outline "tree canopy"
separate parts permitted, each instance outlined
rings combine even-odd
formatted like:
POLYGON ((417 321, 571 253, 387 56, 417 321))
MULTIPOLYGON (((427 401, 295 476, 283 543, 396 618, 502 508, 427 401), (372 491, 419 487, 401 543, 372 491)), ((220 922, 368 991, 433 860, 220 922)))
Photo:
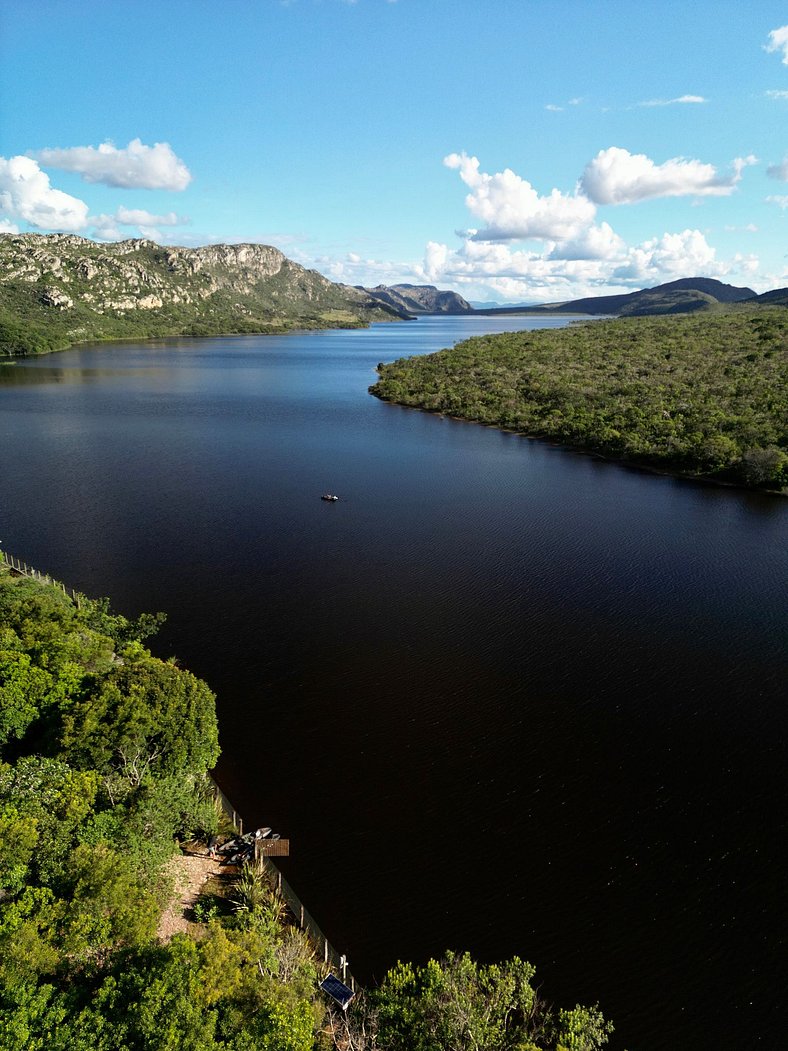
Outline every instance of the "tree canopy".
POLYGON ((441 352, 379 366, 380 380, 369 390, 384 399, 555 440, 616 458, 753 487, 788 488, 788 309, 736 306, 698 314, 586 322, 559 329, 526 331, 476 337, 441 352))

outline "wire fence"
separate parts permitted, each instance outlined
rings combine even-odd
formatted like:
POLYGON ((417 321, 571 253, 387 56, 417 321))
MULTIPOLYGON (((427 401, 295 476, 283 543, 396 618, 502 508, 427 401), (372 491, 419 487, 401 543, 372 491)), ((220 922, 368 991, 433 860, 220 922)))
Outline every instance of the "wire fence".
MULTIPOLYGON (((256 851, 256 860, 272 879, 277 892, 288 907, 300 929, 306 932, 322 959, 325 967, 337 973, 355 993, 357 985, 349 967, 347 957, 336 950, 273 860, 256 851)), ((0 564, 4 564, 17 573, 59 589, 79 607, 85 596, 5 551, 0 551, 0 564)), ((243 818, 215 780, 211 778, 214 793, 218 803, 238 834, 243 836, 244 828, 243 818)))

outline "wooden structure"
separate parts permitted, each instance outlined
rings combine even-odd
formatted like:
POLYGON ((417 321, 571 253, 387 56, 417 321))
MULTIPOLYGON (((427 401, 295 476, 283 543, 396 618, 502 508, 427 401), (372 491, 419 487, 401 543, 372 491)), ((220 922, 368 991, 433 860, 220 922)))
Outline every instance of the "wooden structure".
POLYGON ((255 841, 255 859, 258 860, 263 857, 289 857, 290 853, 290 843, 289 839, 284 839, 260 838, 255 841))

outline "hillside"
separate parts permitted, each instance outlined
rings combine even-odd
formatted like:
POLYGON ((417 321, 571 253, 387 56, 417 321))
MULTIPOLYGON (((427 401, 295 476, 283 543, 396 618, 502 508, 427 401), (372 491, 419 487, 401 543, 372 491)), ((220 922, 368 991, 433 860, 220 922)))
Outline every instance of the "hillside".
POLYGON ((755 302, 766 305, 784 306, 788 306, 788 287, 772 290, 757 297, 755 302))
POLYGON ((547 438, 624 460, 757 488, 788 489, 788 310, 782 307, 736 305, 682 316, 601 320, 554 330, 525 331, 473 338, 437 354, 401 360, 379 367, 380 379, 370 392, 384 399, 547 438))
POLYGON ((477 311, 481 313, 529 314, 537 315, 563 313, 597 315, 639 316, 684 313, 707 309, 721 303, 734 303, 751 299, 757 295, 751 288, 732 286, 713 279, 697 277, 681 279, 630 293, 608 296, 588 297, 563 303, 526 307, 510 307, 477 311))
POLYGON ((380 303, 411 314, 455 314, 474 313, 473 308, 464 298, 454 291, 443 291, 432 285, 397 284, 391 286, 379 285, 373 288, 356 287, 357 291, 365 293, 380 303))
POLYGON ((10 355, 48 352, 83 341, 157 336, 282 331, 293 328, 360 327, 371 321, 404 317, 403 311, 375 300, 361 291, 336 284, 288 259, 275 248, 259 244, 215 245, 193 249, 161 246, 147 239, 101 244, 73 235, 0 235, 0 353, 10 355))

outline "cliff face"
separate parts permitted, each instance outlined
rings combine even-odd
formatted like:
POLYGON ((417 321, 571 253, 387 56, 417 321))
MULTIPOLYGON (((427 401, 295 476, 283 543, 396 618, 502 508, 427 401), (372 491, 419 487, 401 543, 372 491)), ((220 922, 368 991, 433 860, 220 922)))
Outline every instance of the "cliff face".
POLYGON ((454 291, 440 290, 435 286, 427 285, 398 284, 390 286, 380 285, 373 288, 364 288, 357 286, 358 290, 367 294, 382 303, 412 314, 452 314, 473 313, 473 308, 464 298, 454 291))
POLYGON ((336 284, 288 259, 276 248, 259 244, 213 245, 193 249, 162 246, 146 239, 101 244, 73 235, 0 235, 0 352, 13 354, 55 349, 77 341, 139 335, 198 334, 283 330, 294 327, 359 326, 374 320, 403 316, 403 312, 381 303, 361 291, 336 284))

